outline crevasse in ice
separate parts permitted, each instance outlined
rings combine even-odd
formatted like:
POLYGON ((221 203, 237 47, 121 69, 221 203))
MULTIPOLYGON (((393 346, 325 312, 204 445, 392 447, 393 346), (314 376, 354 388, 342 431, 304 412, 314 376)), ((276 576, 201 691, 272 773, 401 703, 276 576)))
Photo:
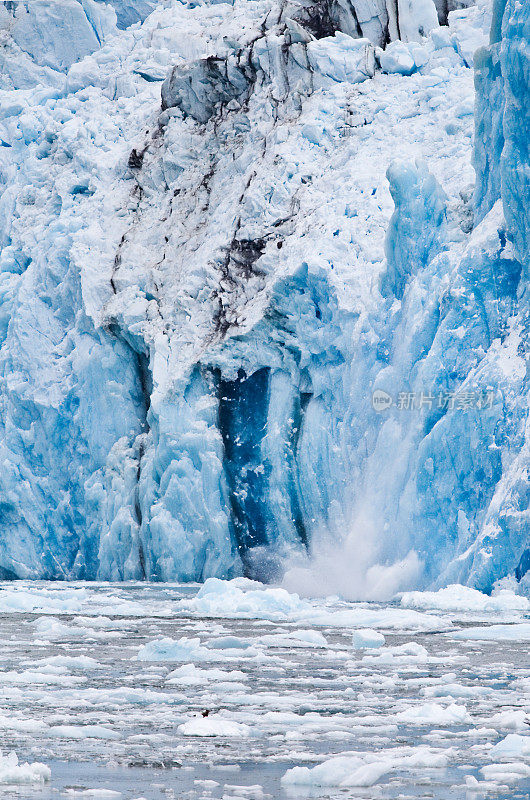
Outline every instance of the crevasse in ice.
POLYGON ((416 553, 415 585, 435 587, 458 581, 486 591, 506 575, 523 581, 530 562, 528 532, 527 348, 529 7, 514 0, 465 2, 358 0, 297 3, 253 0, 222 4, 114 0, 111 6, 89 0, 35 0, 0 7, 0 376, 0 575, 4 577, 190 580, 240 575, 271 579, 323 548, 389 566, 416 553), (474 151, 473 146, 473 61, 476 89, 474 151))

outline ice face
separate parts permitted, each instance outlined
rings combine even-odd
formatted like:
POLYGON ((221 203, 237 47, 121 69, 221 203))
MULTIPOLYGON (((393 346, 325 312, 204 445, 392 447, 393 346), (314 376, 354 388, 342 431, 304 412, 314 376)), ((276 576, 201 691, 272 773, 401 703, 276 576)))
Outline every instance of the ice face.
POLYGON ((36 64, 65 72, 73 64, 100 47, 106 35, 112 33, 117 18, 108 5, 99 5, 93 0, 63 0, 59 3, 54 3, 47 0, 36 0, 26 6, 21 4, 14 16, 10 31, 13 41, 23 52, 28 54, 36 64))
POLYGON ((0 16, 2 73, 0 264, 1 397, 0 418, 2 536, 0 558, 1 577, 195 580, 242 575, 278 581, 287 565, 291 582, 303 573, 305 589, 352 596, 390 596, 399 589, 463 582, 486 591, 507 575, 525 585, 528 570, 525 270, 528 259, 527 160, 528 10, 512 1, 494 4, 490 40, 485 39, 488 4, 334 2, 277 5, 275 0, 242 0, 229 4, 115 2, 112 7, 87 0, 37 0, 0 16), (475 190, 471 162, 473 103, 470 43, 483 45, 476 55, 475 190))
POLYGON ((501 67, 505 82, 505 114, 503 124, 506 143, 501 157, 502 191, 503 206, 518 257, 523 265, 528 264, 529 250, 529 233, 530 223, 527 204, 522 200, 529 192, 528 157, 528 131, 525 122, 529 118, 530 102, 527 90, 530 76, 530 65, 528 55, 528 40, 530 33, 530 12, 528 7, 510 0, 506 5, 502 22, 501 67))
POLYGON ((136 23, 141 22, 153 11, 157 4, 158 0, 109 0, 95 0, 99 3, 106 3, 114 8, 116 15, 118 28, 124 29, 136 23))

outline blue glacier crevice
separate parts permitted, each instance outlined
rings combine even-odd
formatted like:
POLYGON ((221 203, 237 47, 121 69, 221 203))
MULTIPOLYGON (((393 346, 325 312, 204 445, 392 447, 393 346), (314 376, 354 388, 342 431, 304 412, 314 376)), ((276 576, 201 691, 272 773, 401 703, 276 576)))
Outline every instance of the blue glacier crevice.
POLYGON ((249 376, 240 370, 235 380, 219 380, 219 426, 223 440, 225 469, 230 490, 233 523, 239 551, 244 554, 248 549, 268 544, 266 514, 267 500, 267 490, 270 468, 263 460, 261 453, 261 443, 264 436, 267 416, 269 372, 265 367, 249 376))
POLYGON ((529 173, 530 149, 528 130, 528 122, 530 115, 530 100, 528 88, 530 84, 530 59, 529 55, 530 25, 530 10, 526 4, 517 3, 516 0, 507 0, 502 23, 502 39, 500 57, 502 73, 504 78, 505 96, 503 123, 505 144, 501 156, 502 199, 506 217, 514 243, 517 256, 525 268, 525 277, 530 254, 529 232, 530 228, 530 211, 528 207, 528 198, 530 190, 530 177, 529 173))

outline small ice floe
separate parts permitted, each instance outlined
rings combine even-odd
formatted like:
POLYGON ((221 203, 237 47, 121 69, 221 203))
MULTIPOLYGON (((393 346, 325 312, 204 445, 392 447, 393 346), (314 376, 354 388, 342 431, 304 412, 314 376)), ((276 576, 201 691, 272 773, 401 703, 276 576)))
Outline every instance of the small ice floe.
POLYGON ((383 634, 371 628, 353 630, 352 637, 353 647, 359 649, 369 649, 382 647, 385 643, 385 638, 383 634))
POLYGON ((248 676, 240 670, 203 669, 197 668, 193 663, 185 664, 169 673, 166 678, 166 682, 170 685, 195 686, 206 686, 212 683, 223 682, 239 682, 247 680, 248 676))
POLYGON ((502 762, 504 763, 492 764, 484 766, 480 770, 486 781, 499 784, 513 784, 530 776, 530 765, 520 762, 502 762))
POLYGON ((465 778, 465 786, 469 792, 478 793, 482 794, 491 791, 496 792, 500 789, 499 784, 494 781, 479 780, 475 777, 471 775, 467 775, 465 778))
POLYGON ((467 628, 451 633, 451 637, 456 639, 467 640, 487 641, 491 640, 496 641, 512 641, 517 642, 526 641, 530 641, 530 622, 526 623, 512 624, 500 624, 485 626, 467 628))
POLYGON ((295 767, 291 769, 282 777, 281 782, 284 786, 296 785, 313 786, 337 786, 344 787, 349 786, 366 787, 373 786, 392 769, 392 763, 388 760, 375 761, 371 763, 364 763, 361 758, 350 756, 340 756, 328 760, 312 768, 306 767, 295 767))
POLYGON ((432 725, 443 726, 456 725, 470 722, 471 718, 467 710, 466 706, 453 703, 445 707, 435 703, 427 703, 418 706, 412 707, 396 714, 393 717, 397 723, 405 723, 417 725, 432 725))
POLYGON ((420 694, 425 697, 429 697, 433 698, 438 697, 465 698, 470 698, 470 699, 491 697, 494 691, 491 687, 476 685, 465 685, 457 683, 442 683, 438 685, 424 687, 420 690, 420 694))
POLYGON ((390 647, 383 647, 376 655, 368 655, 364 657, 363 662, 368 663, 394 665, 416 663, 425 663, 436 660, 430 656, 427 650, 424 646, 414 642, 408 642, 401 645, 390 647))
POLYGON ((112 629, 120 626, 120 623, 105 617, 101 617, 90 619, 90 627, 85 626, 82 622, 90 618, 78 618, 73 620, 73 624, 69 625, 53 617, 41 617, 35 621, 34 625, 38 635, 48 640, 83 640, 88 639, 105 640, 111 638, 118 638, 123 636, 123 632, 112 629))
POLYGON ((97 788, 89 788, 81 790, 75 789, 66 789, 64 793, 67 796, 77 798, 94 798, 100 800, 116 800, 122 797, 122 793, 113 789, 97 788))
POLYGON ((101 669, 102 665, 93 658, 83 655, 77 656, 57 655, 44 658, 22 662, 24 666, 41 667, 59 667, 68 670, 78 670, 82 671, 96 669, 101 669))
POLYGON ((287 771, 281 780, 283 786, 307 786, 368 787, 374 785, 394 770, 415 769, 426 766, 430 768, 445 767, 448 763, 450 752, 441 753, 424 746, 414 748, 396 748, 376 753, 350 753, 328 759, 314 767, 295 767, 287 771))
POLYGON ((230 798, 246 800, 264 800, 265 797, 270 797, 270 795, 266 795, 261 784, 256 784, 247 786, 226 784, 225 785, 223 790, 230 793, 223 796, 228 800, 230 798))
POLYGON ((136 658, 141 661, 209 661, 216 660, 217 656, 207 649, 202 646, 199 638, 192 638, 182 637, 177 640, 167 637, 151 641, 140 647, 136 658))
POLYGON ((269 647, 288 648, 323 648, 327 647, 327 641, 323 634, 317 631, 311 630, 295 630, 289 632, 274 634, 268 634, 260 637, 259 643, 269 647))
POLYGON ((516 758, 530 756, 530 736, 524 736, 513 733, 508 735, 494 746, 489 752, 490 756, 506 758, 516 758))
POLYGON ((234 660, 238 660, 242 658, 264 660, 267 658, 261 650, 255 647, 249 642, 242 639, 236 636, 221 636, 209 639, 207 643, 209 650, 213 652, 214 660, 223 660, 227 661, 234 660))
POLYGON ((199 786, 204 789, 209 790, 214 788, 220 785, 218 781, 213 780, 209 779, 194 779, 193 783, 195 786, 199 786))
POLYGON ((31 764, 26 762, 20 764, 17 756, 13 751, 5 756, 0 753, 0 785, 18 785, 41 784, 50 780, 51 776, 51 771, 49 767, 42 763, 36 762, 31 764))
POLYGON ((222 636, 210 640, 208 644, 211 649, 222 650, 244 650, 251 647, 250 643, 236 636, 222 636))
POLYGON ((251 728, 247 725, 218 717, 202 716, 191 719, 178 727, 179 732, 185 736, 211 737, 215 736, 226 737, 247 737, 251 735, 251 728))
POLYGON ((116 740, 121 738, 120 733, 104 726, 98 725, 57 725, 49 728, 47 732, 47 736, 69 740, 83 740, 89 738, 108 740, 116 740))
POLYGON ((526 712, 520 709, 516 709, 514 710, 505 710, 491 716, 489 720, 490 724, 497 729, 512 731, 522 731, 527 730, 527 725, 528 725, 526 712))

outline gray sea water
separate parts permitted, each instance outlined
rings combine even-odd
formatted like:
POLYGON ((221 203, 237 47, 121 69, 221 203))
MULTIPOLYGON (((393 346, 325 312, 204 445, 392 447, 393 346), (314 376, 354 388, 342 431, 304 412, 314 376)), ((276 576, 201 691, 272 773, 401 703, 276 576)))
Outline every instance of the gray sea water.
MULTIPOLYGON (((375 800, 379 798, 528 798, 530 794, 530 750, 508 757, 491 750, 508 736, 530 736, 523 717, 530 708, 528 641, 456 639, 454 632, 500 622, 499 613, 437 612, 409 615, 395 605, 327 602, 328 623, 345 611, 391 619, 391 612, 402 612, 388 628, 377 626, 386 638, 383 648, 355 648, 352 643, 353 627, 289 619, 289 613, 275 619, 215 617, 188 612, 181 601, 196 594, 197 586, 42 584, 2 584, 0 590, 0 738, 3 755, 13 750, 22 762, 42 762, 51 768, 51 781, 45 784, 0 786, 0 796, 49 800, 60 797, 148 798, 247 799, 310 797, 375 800), (280 780, 294 766, 312 768, 332 757, 392 759, 392 767, 369 786, 299 784, 287 785, 280 780), (137 660, 142 645, 163 638, 182 640, 177 660, 137 660), (229 735, 208 735, 210 721, 236 724, 229 735), (189 735, 181 727, 192 720, 200 721, 198 733, 189 735), (486 773, 493 763, 501 766, 493 781, 486 773)), ((524 621, 525 614, 503 616, 505 626, 524 621)))

